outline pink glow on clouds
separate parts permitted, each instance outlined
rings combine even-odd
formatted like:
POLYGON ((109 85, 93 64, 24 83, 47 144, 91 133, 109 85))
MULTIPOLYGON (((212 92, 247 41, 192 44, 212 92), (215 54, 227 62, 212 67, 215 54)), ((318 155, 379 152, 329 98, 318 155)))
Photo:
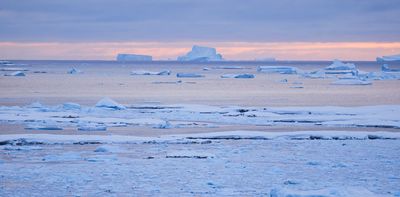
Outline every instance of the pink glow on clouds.
POLYGON ((318 43, 314 42, 266 43, 242 42, 105 42, 82 43, 63 43, 51 42, 47 43, 39 42, 0 42, 0 59, 26 59, 30 60, 43 59, 66 60, 114 60, 117 53, 131 53, 152 55, 155 60, 177 59, 176 57, 184 54, 190 50, 193 43, 198 45, 214 47, 222 54, 225 59, 232 60, 253 60, 257 58, 263 58, 274 57, 280 60, 330 60, 338 58, 344 60, 373 60, 378 56, 396 54, 400 54, 400 42, 340 42, 318 43))

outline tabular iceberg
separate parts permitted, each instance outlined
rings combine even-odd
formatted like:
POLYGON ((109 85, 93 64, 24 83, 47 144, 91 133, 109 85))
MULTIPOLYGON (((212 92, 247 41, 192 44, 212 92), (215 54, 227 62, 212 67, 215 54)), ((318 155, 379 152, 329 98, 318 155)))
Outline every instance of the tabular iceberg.
POLYGON ((116 60, 119 61, 125 62, 126 61, 152 61, 152 56, 146 55, 129 54, 118 54, 116 60))
POLYGON ((400 61, 400 54, 396 54, 398 55, 385 56, 379 57, 376 58, 377 62, 393 61, 400 61))
POLYGON ((216 53, 216 49, 214 48, 199 46, 195 45, 191 48, 193 49, 185 55, 177 58, 178 61, 219 61, 223 60, 222 55, 216 53))

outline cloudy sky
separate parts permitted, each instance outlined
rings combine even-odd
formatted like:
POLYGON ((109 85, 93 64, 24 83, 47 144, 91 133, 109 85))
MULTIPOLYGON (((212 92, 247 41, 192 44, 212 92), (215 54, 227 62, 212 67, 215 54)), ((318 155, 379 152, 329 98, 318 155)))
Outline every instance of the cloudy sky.
POLYGON ((249 59, 271 57, 282 59, 330 59, 334 58, 349 59, 372 59, 380 55, 400 53, 400 0, 245 0, 203 0, 199 1, 179 0, 0 0, 0 58, 7 59, 113 59, 117 52, 142 53, 152 54, 156 59, 173 58, 189 50, 193 44, 213 46, 228 59, 249 59))

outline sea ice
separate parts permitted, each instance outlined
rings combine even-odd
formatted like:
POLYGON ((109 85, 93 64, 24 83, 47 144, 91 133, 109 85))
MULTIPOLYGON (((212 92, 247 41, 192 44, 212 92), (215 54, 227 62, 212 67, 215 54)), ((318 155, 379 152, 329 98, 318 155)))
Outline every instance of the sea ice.
POLYGON ((121 62, 130 61, 152 61, 152 56, 146 55, 129 54, 118 54, 116 58, 117 61, 123 61, 121 62))
POLYGON ((367 81, 356 79, 341 79, 336 81, 335 81, 330 84, 337 85, 370 85, 373 83, 369 81, 367 81))
POLYGON ((200 78, 204 77, 204 75, 193 73, 177 73, 176 77, 177 76, 179 78, 200 78))
POLYGON ((82 124, 78 124, 77 129, 80 131, 105 131, 107 130, 107 126, 101 124, 89 123, 80 123, 82 124))
POLYGON ((227 74, 221 75, 221 78, 255 78, 255 75, 253 74, 246 73, 244 74, 227 74))
POLYGON ((223 60, 221 54, 217 54, 216 51, 216 49, 214 48, 207 47, 194 45, 192 48, 192 50, 185 55, 177 58, 178 61, 219 61, 223 60))
POLYGON ((377 62, 381 62, 396 61, 400 61, 400 54, 398 54, 396 55, 385 56, 379 57, 376 58, 377 62))
POLYGON ((137 70, 135 71, 131 71, 131 75, 170 75, 171 71, 167 70, 159 71, 160 72, 149 71, 141 70, 137 70))
POLYGON ((107 97, 104 97, 104 98, 97 102, 95 106, 97 107, 104 108, 108 108, 120 110, 126 109, 126 107, 107 97))
POLYGON ((259 66, 257 69, 258 72, 268 73, 272 73, 289 74, 297 74, 299 70, 297 69, 299 68, 288 66, 259 66))
POLYGON ((26 76, 25 73, 24 73, 20 71, 16 71, 16 72, 6 74, 3 76, 26 76))

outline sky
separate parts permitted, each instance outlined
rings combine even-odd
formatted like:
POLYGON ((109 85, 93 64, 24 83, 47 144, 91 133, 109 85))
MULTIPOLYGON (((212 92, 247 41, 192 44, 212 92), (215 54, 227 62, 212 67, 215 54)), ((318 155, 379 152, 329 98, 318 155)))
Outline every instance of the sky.
POLYGON ((227 59, 238 60, 247 60, 274 57, 278 59, 303 60, 341 59, 356 60, 373 60, 376 56, 400 54, 400 0, 226 0, 91 0, 0 0, 0 58, 5 59, 114 59, 117 53, 142 53, 154 56, 154 59, 174 59, 190 50, 191 46, 196 44, 214 47, 227 59))

